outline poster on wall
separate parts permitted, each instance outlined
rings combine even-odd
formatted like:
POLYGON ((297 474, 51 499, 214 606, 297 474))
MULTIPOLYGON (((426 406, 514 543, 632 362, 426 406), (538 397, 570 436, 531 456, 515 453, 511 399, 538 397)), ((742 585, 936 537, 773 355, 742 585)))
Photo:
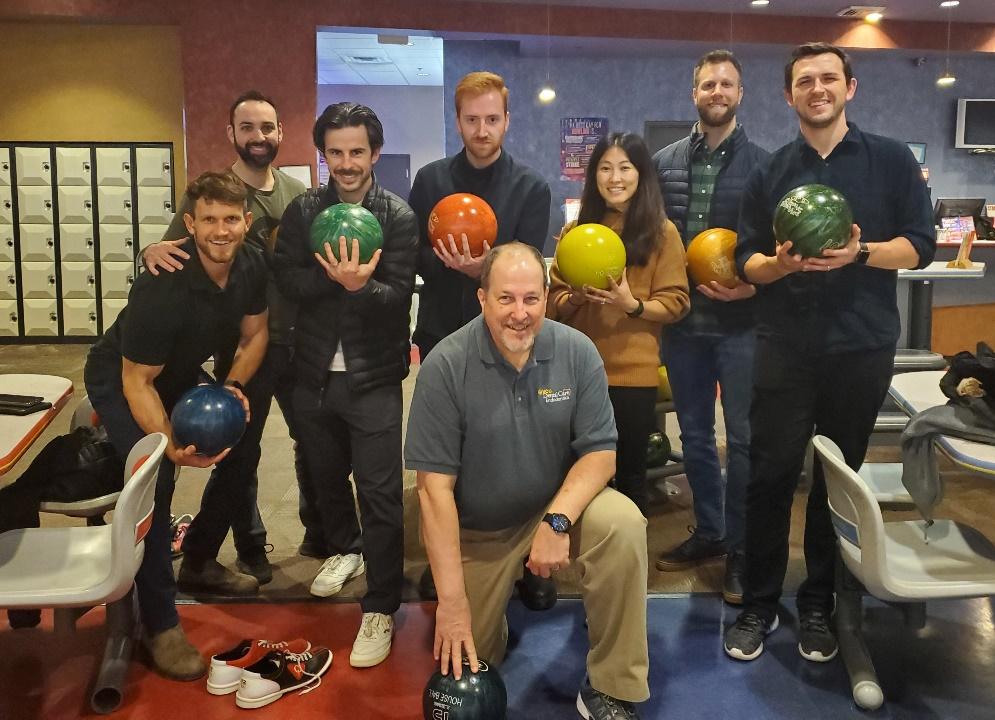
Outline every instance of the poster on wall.
POLYGON ((573 117, 571 118, 562 118, 560 123, 561 137, 560 159, 561 163, 561 180, 583 182, 585 172, 593 150, 598 141, 607 136, 608 130, 608 119, 591 117, 573 117))

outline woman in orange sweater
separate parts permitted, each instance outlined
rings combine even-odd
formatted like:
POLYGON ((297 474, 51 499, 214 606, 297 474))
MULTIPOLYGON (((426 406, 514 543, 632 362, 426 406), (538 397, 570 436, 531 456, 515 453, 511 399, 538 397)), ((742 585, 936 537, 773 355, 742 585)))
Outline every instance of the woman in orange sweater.
POLYGON ((663 204, 649 150, 640 136, 632 133, 615 133, 600 141, 594 149, 586 173, 578 223, 601 223, 618 232, 626 248, 626 269, 618 284, 611 280, 607 291, 586 286, 578 291, 567 285, 554 262, 550 270, 550 288, 546 316, 577 328, 593 340, 604 361, 618 433, 615 487, 629 497, 646 515, 646 452, 649 435, 654 431, 659 359, 659 339, 662 326, 680 320, 690 308, 683 242, 673 223, 666 219, 663 204))

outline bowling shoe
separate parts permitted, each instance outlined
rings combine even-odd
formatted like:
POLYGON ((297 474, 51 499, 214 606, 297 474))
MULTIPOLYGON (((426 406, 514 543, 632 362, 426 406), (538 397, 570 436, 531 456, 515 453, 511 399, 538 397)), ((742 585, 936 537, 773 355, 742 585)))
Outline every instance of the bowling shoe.
POLYGON ((320 686, 321 676, 332 664, 332 652, 326 648, 312 648, 304 653, 272 652, 256 663, 243 669, 236 694, 236 706, 249 709, 262 707, 278 700, 285 694, 294 690, 301 689, 301 695, 320 686))
POLYGON ((614 698, 596 690, 591 686, 589 678, 585 678, 577 697, 576 706, 580 716, 586 720, 640 720, 633 703, 614 698))
POLYGON ((309 651, 311 647, 310 643, 302 639, 297 639, 286 642, 272 642, 265 640, 247 640, 242 641, 232 649, 212 656, 207 681, 207 689, 210 694, 223 695, 235 692, 239 687, 243 669, 255 664, 272 652, 287 652, 299 654, 309 651))

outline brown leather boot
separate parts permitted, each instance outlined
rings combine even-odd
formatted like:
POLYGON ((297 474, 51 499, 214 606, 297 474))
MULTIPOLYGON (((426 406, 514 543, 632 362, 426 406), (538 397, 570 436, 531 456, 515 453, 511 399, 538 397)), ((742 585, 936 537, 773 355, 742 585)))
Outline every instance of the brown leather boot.
POLYGON ((177 577, 177 586, 180 591, 193 594, 200 593, 242 596, 258 594, 259 581, 251 575, 233 571, 212 559, 199 563, 185 555, 177 577))
POLYGON ((188 641, 181 626, 177 625, 169 629, 152 636, 145 636, 144 644, 151 658, 153 667, 158 673, 170 679, 184 681, 191 681, 203 677, 207 671, 207 666, 196 648, 188 641))

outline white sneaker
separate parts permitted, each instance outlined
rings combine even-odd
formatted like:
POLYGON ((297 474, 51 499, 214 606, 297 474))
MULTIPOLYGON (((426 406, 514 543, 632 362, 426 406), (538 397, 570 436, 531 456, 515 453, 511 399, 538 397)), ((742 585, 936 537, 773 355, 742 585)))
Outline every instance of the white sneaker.
POLYGON ((311 594, 320 597, 327 597, 337 594, 347 581, 360 575, 365 572, 365 565, 361 554, 347 554, 345 555, 334 555, 325 560, 319 572, 312 583, 310 590, 311 594))
POLYGON ((373 667, 386 659, 390 652, 394 627, 394 621, 392 616, 380 613, 363 613, 362 622, 350 655, 350 665, 358 668, 373 667))

